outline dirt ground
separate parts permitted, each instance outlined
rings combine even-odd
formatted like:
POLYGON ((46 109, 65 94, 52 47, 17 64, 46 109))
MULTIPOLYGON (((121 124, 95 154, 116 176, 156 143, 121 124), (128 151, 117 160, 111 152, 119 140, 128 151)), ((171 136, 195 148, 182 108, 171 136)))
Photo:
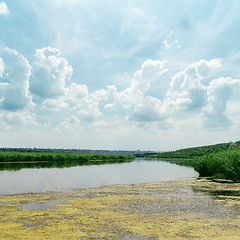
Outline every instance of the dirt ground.
POLYGON ((87 189, 82 189, 69 193, 53 193, 4 195, 0 196, 0 239, 122 239, 126 240, 171 239, 199 239, 240 240, 240 183, 218 183, 203 179, 189 181, 177 181, 132 185, 118 185, 87 189))

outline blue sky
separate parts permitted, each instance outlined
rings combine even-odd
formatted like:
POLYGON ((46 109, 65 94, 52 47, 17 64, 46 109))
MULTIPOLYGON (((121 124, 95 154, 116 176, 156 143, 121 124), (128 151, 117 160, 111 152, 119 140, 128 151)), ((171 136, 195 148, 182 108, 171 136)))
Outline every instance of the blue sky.
POLYGON ((51 0, 33 0, 0 1, 0 147, 31 147, 74 148, 144 150, 170 150, 185 147, 204 145, 239 140, 240 120, 240 73, 239 69, 240 59, 240 1, 236 0, 223 1, 217 0, 194 1, 190 0, 120 0, 51 0))

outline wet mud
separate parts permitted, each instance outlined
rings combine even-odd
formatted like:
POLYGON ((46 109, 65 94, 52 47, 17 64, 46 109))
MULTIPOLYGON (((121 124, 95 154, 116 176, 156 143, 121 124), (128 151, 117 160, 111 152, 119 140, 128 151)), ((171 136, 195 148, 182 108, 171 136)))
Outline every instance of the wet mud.
POLYGON ((210 239, 235 240, 240 239, 240 183, 219 183, 210 181, 206 179, 200 179, 191 181, 177 181, 132 185, 118 185, 87 189, 82 189, 69 193, 53 193, 4 195, 0 196, 0 239, 123 239, 127 240, 180 239, 210 239))

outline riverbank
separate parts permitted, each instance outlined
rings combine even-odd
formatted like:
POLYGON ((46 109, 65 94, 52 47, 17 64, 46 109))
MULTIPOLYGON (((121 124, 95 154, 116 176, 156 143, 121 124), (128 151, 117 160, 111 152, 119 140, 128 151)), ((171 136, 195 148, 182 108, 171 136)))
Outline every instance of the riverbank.
POLYGON ((22 152, 0 151, 0 171, 6 170, 9 171, 15 170, 20 170, 24 168, 58 168, 71 167, 83 165, 96 165, 114 163, 130 162, 135 160, 135 155, 119 154, 105 154, 83 153, 77 153, 55 152, 22 152))
POLYGON ((203 179, 186 181, 176 181, 134 185, 119 185, 96 188, 77 190, 71 193, 65 193, 21 194, 0 196, 0 239, 115 239, 222 239, 226 240, 240 239, 240 183, 217 183, 203 179))
POLYGON ((224 179, 231 180, 235 182, 240 182, 240 141, 234 142, 224 143, 206 146, 196 147, 181 149, 174 151, 166 152, 151 154, 144 154, 144 157, 150 157, 160 159, 166 159, 171 162, 182 165, 190 166, 194 168, 198 172, 200 177, 210 177, 213 179, 224 179))

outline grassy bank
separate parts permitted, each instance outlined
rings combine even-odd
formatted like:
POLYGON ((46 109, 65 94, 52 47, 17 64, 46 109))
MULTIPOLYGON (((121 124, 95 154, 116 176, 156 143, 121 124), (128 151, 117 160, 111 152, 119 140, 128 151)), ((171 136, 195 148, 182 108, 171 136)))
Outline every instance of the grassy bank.
POLYGON ((45 161, 60 161, 64 160, 73 161, 71 160, 78 161, 76 160, 85 162, 93 160, 107 160, 112 159, 110 160, 128 159, 132 159, 136 158, 132 155, 104 154, 95 154, 73 153, 53 153, 43 152, 39 153, 35 152, 0 152, 0 162, 25 162, 34 161, 38 162, 45 161))
POLYGON ((196 159, 194 159, 193 164, 194 169, 199 173, 201 177, 209 177, 216 178, 227 179, 235 181, 240 181, 240 149, 238 148, 236 149, 230 149, 216 153, 213 153, 205 155, 196 159))
POLYGON ((40 152, 42 153, 36 152, 0 152, 0 170, 18 170, 24 168, 44 168, 59 167, 57 168, 66 167, 70 167, 80 165, 88 165, 110 163, 115 163, 131 161, 135 159, 135 156, 131 155, 117 154, 102 154, 72 153, 40 152))
POLYGON ((189 148, 177 150, 175 151, 152 154, 145 155, 145 157, 152 157, 160 159, 160 158, 180 165, 191 166, 199 173, 200 177, 204 177, 221 178, 236 181, 240 181, 240 141, 234 143, 230 143, 232 142, 199 147, 189 148))
POLYGON ((240 147, 240 141, 238 141, 234 143, 233 142, 216 144, 212 145, 197 147, 196 147, 181 149, 175 151, 171 151, 153 154, 144 155, 146 156, 158 158, 179 158, 192 159, 194 158, 203 156, 208 154, 215 153, 223 151, 234 148, 236 148, 240 147))

